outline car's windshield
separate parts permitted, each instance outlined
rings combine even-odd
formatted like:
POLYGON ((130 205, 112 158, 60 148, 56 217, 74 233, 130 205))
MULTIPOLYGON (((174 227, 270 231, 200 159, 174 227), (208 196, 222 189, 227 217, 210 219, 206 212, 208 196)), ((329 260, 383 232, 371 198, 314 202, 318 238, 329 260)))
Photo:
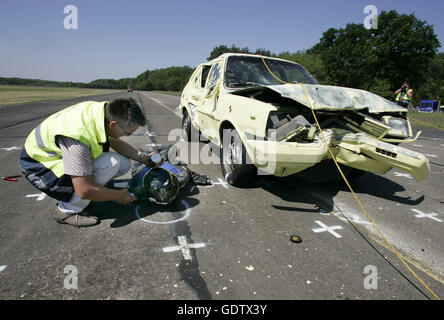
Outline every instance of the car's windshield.
POLYGON ((280 85, 284 83, 294 83, 317 84, 317 81, 300 65, 293 63, 274 59, 264 58, 266 65, 265 65, 261 57, 237 56, 232 56, 228 58, 225 76, 225 86, 231 88, 266 85, 280 85), (283 82, 279 81, 278 79, 282 80, 283 82), (267 69, 267 65, 270 70, 267 69))

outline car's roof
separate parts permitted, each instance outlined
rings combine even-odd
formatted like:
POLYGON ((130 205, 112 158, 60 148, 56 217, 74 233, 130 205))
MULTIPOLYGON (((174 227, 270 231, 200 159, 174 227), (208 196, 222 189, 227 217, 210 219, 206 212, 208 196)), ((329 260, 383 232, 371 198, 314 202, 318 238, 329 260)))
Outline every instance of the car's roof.
POLYGON ((265 58, 270 59, 283 61, 293 63, 300 65, 299 63, 293 61, 282 59, 281 58, 265 56, 261 55, 244 53, 225 53, 221 55, 206 63, 209 64, 210 64, 214 62, 214 61, 226 59, 231 56, 241 56, 252 57, 265 58))

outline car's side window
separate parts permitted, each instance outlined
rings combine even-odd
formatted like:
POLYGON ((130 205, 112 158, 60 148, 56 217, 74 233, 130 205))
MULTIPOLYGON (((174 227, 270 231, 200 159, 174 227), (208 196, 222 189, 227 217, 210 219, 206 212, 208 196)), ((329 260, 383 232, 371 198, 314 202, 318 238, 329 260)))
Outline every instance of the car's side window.
POLYGON ((201 88, 204 88, 205 86, 209 71, 210 71, 211 66, 209 65, 204 65, 203 67, 201 81, 201 88))
POLYGON ((218 79, 219 80, 221 76, 221 62, 217 62, 219 63, 214 64, 210 72, 207 82, 208 82, 206 87, 210 89, 212 89, 215 85, 218 79))
POLYGON ((193 80, 193 84, 195 88, 200 88, 201 86, 201 80, 202 68, 198 68, 200 69, 195 73, 193 80))

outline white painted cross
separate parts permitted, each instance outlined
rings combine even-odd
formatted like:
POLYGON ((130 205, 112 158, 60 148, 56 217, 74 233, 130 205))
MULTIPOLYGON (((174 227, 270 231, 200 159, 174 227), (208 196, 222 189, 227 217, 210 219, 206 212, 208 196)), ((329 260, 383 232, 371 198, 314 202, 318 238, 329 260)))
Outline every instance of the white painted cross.
POLYGON ((4 147, 0 148, 2 150, 8 151, 8 152, 12 150, 19 150, 23 148, 20 147, 15 146, 11 147, 6 147, 6 148, 4 147))
POLYGON ((42 201, 44 198, 45 200, 46 194, 42 192, 43 193, 37 194, 28 195, 26 196, 27 198, 32 197, 37 197, 36 201, 42 201))
POLYGON ((168 252, 172 252, 176 251, 181 250, 184 258, 186 260, 192 260, 191 254, 189 249, 191 248, 193 249, 205 247, 205 243, 198 243, 188 244, 185 236, 178 236, 178 241, 179 245, 177 246, 172 246, 163 248, 163 252, 167 253, 168 252))
POLYGON ((438 216, 438 214, 431 212, 433 213, 427 213, 427 214, 420 211, 416 209, 410 209, 418 214, 415 215, 415 217, 420 218, 429 218, 438 222, 443 222, 443 221, 437 218, 434 217, 438 216))
POLYGON ((395 176, 400 177, 405 177, 409 179, 412 179, 412 176, 409 174, 402 173, 396 172, 394 172, 395 176))
POLYGON ((320 221, 315 221, 317 224, 321 226, 321 228, 312 229, 312 231, 316 233, 323 232, 327 231, 332 234, 337 238, 341 238, 342 236, 338 233, 333 230, 337 230, 342 229, 344 228, 341 226, 335 226, 329 227, 320 221))

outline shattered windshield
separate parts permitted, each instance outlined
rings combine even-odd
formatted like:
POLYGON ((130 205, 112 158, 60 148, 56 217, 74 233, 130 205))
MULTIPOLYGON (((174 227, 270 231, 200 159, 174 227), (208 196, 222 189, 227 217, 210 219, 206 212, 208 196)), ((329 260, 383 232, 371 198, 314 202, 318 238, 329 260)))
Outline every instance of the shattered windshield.
POLYGON ((233 88, 257 86, 268 85, 281 85, 284 83, 278 80, 279 79, 287 83, 317 84, 317 81, 300 65, 293 63, 274 59, 264 58, 266 65, 260 57, 236 56, 232 56, 228 58, 225 77, 225 86, 228 88, 233 88))

